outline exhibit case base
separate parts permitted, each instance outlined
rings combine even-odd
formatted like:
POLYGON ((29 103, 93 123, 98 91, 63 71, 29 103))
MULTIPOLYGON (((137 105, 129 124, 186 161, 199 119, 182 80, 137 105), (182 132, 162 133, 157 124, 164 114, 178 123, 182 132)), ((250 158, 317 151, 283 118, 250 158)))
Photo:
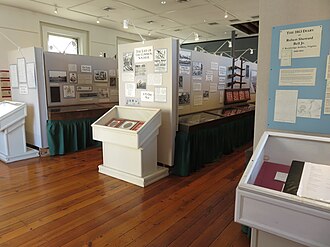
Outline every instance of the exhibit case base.
MULTIPOLYGON (((265 132, 258 144, 236 189, 235 214, 235 221, 258 230, 288 241, 301 245, 319 247, 329 247, 330 241, 330 203, 320 198, 314 199, 292 193, 286 189, 292 187, 289 179, 292 172, 297 163, 303 163, 305 167, 310 162, 317 164, 321 164, 325 168, 330 166, 330 138, 324 137, 276 132, 265 132), (289 171, 286 180, 283 176, 285 170, 289 171)), ((254 246, 269 246, 266 241, 257 240, 252 238, 254 242, 264 242, 264 245, 251 245, 254 246)), ((329 187, 318 186, 318 190, 329 190, 329 187)), ((301 172, 298 178, 298 186, 301 181, 301 172)), ((278 242, 276 246, 284 246, 278 242)), ((329 177, 330 174, 320 174, 329 177)))
POLYGON ((103 165, 99 165, 99 172, 106 175, 134 184, 138 186, 143 187, 147 186, 163 178, 168 176, 169 174, 168 168, 162 167, 157 166, 155 172, 154 170, 151 174, 141 177, 143 176, 138 176, 134 175, 109 167, 105 166, 102 164, 103 165))
POLYGON ((0 154, 0 160, 6 163, 9 163, 22 160, 39 157, 39 152, 37 150, 33 149, 27 147, 26 150, 27 148, 26 152, 16 155, 11 156, 5 155, 1 153, 0 154))
POLYGON ((146 186, 168 175, 168 169, 157 166, 157 137, 159 132, 159 128, 161 124, 161 115, 159 109, 126 107, 122 106, 115 106, 94 123, 92 124, 93 132, 93 139, 102 141, 103 157, 103 164, 99 166, 99 171, 104 174, 129 182, 142 187, 146 186))

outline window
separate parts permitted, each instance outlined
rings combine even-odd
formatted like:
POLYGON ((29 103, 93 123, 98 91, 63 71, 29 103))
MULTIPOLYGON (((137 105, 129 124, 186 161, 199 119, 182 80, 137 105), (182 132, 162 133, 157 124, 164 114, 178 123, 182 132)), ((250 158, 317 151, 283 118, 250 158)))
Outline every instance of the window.
POLYGON ((45 51, 62 53, 69 54, 89 55, 88 40, 88 32, 83 30, 76 29, 64 27, 46 23, 41 23, 42 35, 42 41, 43 47, 45 51))
POLYGON ((65 37, 57 35, 49 34, 48 37, 48 51, 51 52, 61 53, 70 54, 79 54, 78 44, 79 44, 78 40, 77 38, 73 38, 65 37))

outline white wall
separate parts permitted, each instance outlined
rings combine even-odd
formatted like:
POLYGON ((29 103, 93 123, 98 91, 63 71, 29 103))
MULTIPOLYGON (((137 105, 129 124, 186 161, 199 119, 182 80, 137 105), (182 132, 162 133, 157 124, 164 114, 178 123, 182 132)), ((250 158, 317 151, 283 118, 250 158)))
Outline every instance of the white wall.
MULTIPOLYGON (((256 107, 256 115, 254 141, 254 146, 255 148, 262 134, 267 129, 268 88, 270 67, 271 39, 272 41, 272 26, 278 26, 319 20, 330 19, 330 0, 275 0, 259 0, 259 9, 260 21, 259 32, 258 75, 257 84, 256 107)), ((330 30, 323 30, 329 32, 330 30)))
MULTIPOLYGON (((113 57, 117 52, 117 37, 129 40, 141 41, 138 35, 131 34, 94 25, 82 23, 58 17, 52 16, 30 11, 3 5, 0 5, 0 32, 2 32, 12 40, 20 47, 32 47, 30 46, 42 47, 42 39, 40 22, 43 22, 61 26, 83 30, 89 32, 89 55, 94 56, 99 56, 100 52, 107 53, 107 57, 113 57)), ((7 59, 8 55, 8 51, 17 49, 17 48, 0 34, 0 69, 5 69, 9 68, 7 59)))

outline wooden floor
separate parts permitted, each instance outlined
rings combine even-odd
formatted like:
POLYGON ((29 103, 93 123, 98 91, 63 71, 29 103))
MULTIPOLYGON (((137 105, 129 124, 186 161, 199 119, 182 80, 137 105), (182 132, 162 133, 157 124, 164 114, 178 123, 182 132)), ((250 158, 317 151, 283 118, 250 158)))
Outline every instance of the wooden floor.
POLYGON ((163 246, 194 246, 199 247, 210 246, 214 247, 231 246, 242 247, 249 246, 249 241, 246 235, 241 232, 241 226, 233 222, 235 189, 244 168, 245 157, 244 152, 246 146, 230 155, 224 156, 218 163, 209 165, 188 177, 180 177, 172 175, 145 188, 141 188, 130 184, 98 173, 97 166, 102 163, 102 152, 100 148, 92 149, 63 156, 35 158, 6 165, 0 162, 0 246, 32 246, 152 246, 156 247, 163 246))

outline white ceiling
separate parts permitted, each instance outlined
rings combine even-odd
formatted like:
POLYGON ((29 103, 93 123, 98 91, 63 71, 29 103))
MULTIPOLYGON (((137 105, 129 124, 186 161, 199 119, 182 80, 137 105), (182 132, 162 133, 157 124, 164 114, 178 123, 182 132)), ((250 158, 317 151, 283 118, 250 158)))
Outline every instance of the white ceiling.
POLYGON ((165 5, 161 4, 161 0, 0 0, 0 4, 21 8, 78 21, 129 32, 136 33, 136 30, 143 36, 147 36, 150 31, 152 38, 173 37, 178 38, 183 40, 188 39, 184 42, 194 42, 194 36, 192 32, 198 33, 201 41, 223 39, 227 39, 231 37, 231 31, 236 30, 237 36, 240 37, 249 36, 230 26, 230 24, 258 20, 259 10, 259 0, 189 0, 185 2, 181 2, 177 0, 167 0, 165 5), (123 19, 128 19, 130 24, 129 29, 123 29, 123 19), (58 9, 58 14, 54 14, 55 4, 58 9), (102 10, 106 7, 114 8, 109 11, 102 10), (225 11, 228 11, 228 18, 224 19, 225 11), (209 23, 216 21, 217 25, 209 25, 209 23), (101 23, 96 24, 97 17, 101 23), (234 22, 229 21, 236 19, 234 22), (134 23, 136 29, 133 26, 134 23))

